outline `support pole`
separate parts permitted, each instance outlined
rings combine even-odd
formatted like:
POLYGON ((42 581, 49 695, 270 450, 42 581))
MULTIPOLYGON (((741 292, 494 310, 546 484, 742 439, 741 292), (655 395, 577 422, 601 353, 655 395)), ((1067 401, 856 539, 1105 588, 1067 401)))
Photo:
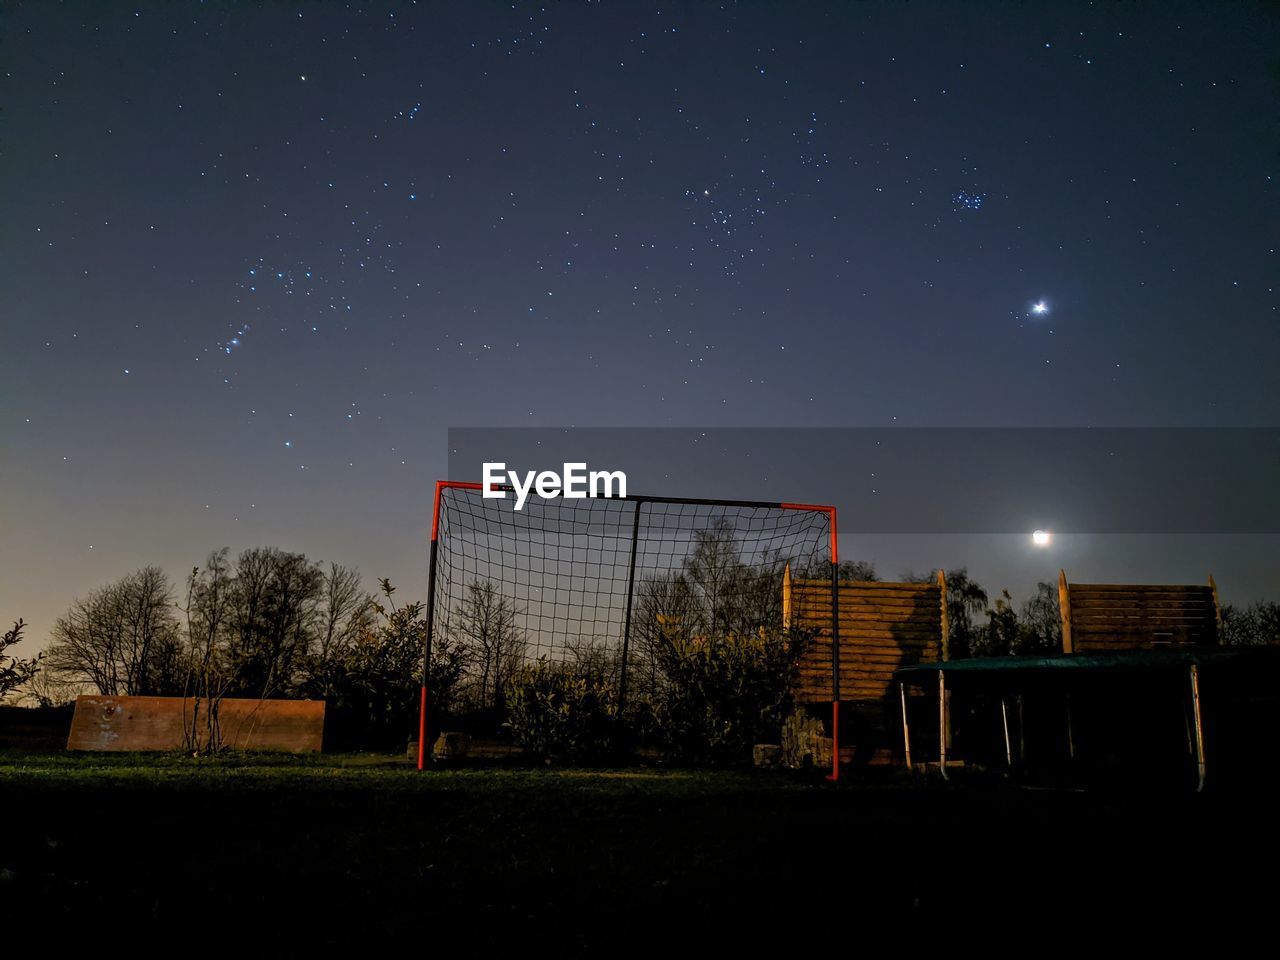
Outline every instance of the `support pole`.
POLYGON ((1006 754, 1007 765, 1009 769, 1013 768, 1011 742, 1008 720, 1006 699, 1002 696, 1001 701, 1001 711, 1006 754))
POLYGON ((940 739, 939 760, 940 771, 944 780, 949 779, 947 768, 947 750, 948 714, 946 702, 947 696, 944 671, 938 670, 939 723, 939 735, 940 739))
POLYGON ((1017 696, 1019 735, 1019 762, 1025 764, 1026 744, 1026 727, 1023 695, 1020 691, 1017 696))
POLYGON ((902 717, 905 760, 906 767, 908 771, 913 771, 907 704, 907 698, 905 690, 905 683, 899 682, 902 717))
POLYGON ((1195 735, 1196 755, 1198 779, 1197 792, 1203 792, 1206 779, 1206 767, 1203 732, 1198 673, 1198 665, 1193 663, 1190 667, 1190 677, 1195 735))
POLYGON ((637 560, 638 539, 642 498, 636 498, 634 511, 625 610, 619 686, 618 716, 621 717, 626 702, 629 652, 636 564, 637 560))
POLYGON ((1067 740, 1069 760, 1074 763, 1075 757, 1075 745, 1074 740, 1071 696, 1069 692, 1066 695, 1066 714, 1067 740))

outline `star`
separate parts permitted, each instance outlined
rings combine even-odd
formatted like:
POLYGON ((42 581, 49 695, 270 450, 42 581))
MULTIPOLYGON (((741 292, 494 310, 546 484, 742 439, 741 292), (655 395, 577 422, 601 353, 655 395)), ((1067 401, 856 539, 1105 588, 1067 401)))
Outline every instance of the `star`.
POLYGON ((1041 300, 1032 305, 1030 312, 1035 315, 1040 316, 1046 315, 1049 311, 1049 305, 1043 300, 1041 300))

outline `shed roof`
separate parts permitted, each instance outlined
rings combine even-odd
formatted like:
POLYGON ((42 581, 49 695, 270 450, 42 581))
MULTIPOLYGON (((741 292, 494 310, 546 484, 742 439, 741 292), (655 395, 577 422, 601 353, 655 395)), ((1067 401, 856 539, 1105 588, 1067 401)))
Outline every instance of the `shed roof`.
POLYGON ((1180 647, 1163 650, 1132 651, 1044 656, 1017 656, 961 659, 935 663, 911 665, 895 670, 895 680, 910 683, 930 682, 941 672, 947 675, 964 675, 997 677, 1016 674, 1049 676, 1056 673, 1118 671, 1155 671, 1192 665, 1223 665, 1280 668, 1280 647, 1232 648, 1208 648, 1180 647))

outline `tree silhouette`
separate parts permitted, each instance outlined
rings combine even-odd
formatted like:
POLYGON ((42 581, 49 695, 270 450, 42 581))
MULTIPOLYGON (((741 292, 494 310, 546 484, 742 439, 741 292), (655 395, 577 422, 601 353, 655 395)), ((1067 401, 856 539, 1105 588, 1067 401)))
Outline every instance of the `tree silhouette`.
POLYGON ((104 695, 171 695, 181 692, 185 669, 176 613, 168 578, 160 568, 150 565, 90 593, 87 598, 76 600, 66 614, 55 622, 48 652, 48 668, 63 682, 91 684, 104 695))
POLYGON ((22 619, 18 619, 10 630, 6 631, 0 639, 0 700, 29 681, 38 674, 41 655, 28 659, 18 659, 7 652, 10 648, 21 641, 25 623, 22 619))

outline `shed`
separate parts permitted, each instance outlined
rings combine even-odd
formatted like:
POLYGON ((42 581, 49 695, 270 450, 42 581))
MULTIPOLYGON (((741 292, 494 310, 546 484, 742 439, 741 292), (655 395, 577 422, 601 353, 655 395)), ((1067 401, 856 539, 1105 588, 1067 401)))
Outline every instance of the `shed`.
MULTIPOLYGON (((944 776, 956 757, 956 714, 961 713, 971 729, 962 753, 980 751, 984 737, 972 735, 975 727, 999 744, 985 756, 997 755, 1006 767, 1026 769, 1030 760, 1043 768, 1048 760, 1075 778, 1086 773, 1114 776, 1122 767, 1150 772, 1157 764, 1176 777, 1179 768, 1192 772, 1198 789, 1204 789, 1212 756, 1231 778, 1238 775, 1266 749, 1280 730, 1280 648, 1210 649, 1188 646, 1160 650, 1103 652, 1087 654, 980 658, 904 667, 895 672, 904 702, 909 689, 936 691, 936 713, 926 739, 944 776), (1035 710, 1036 722, 1028 721, 1028 710, 1035 710), (1028 746, 1030 728, 1038 741, 1028 746)), ((908 765, 923 760, 915 743, 921 731, 903 724, 903 742, 908 765)))

